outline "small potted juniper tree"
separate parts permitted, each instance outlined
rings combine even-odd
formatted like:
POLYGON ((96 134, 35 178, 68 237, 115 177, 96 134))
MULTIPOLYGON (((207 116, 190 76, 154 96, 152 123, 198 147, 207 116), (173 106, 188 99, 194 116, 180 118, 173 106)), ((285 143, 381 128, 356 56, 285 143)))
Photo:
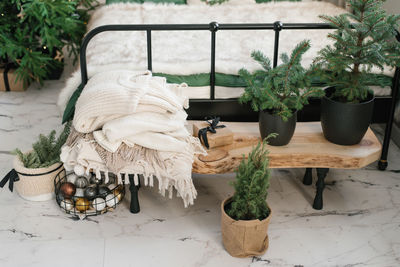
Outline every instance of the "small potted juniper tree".
POLYGON ((275 68, 271 68, 271 61, 259 51, 252 52, 252 58, 258 62, 263 68, 263 70, 258 70, 251 74, 248 70, 241 69, 238 74, 244 79, 247 84, 245 91, 239 99, 239 103, 246 103, 250 102, 252 109, 259 112, 259 122, 260 134, 263 139, 271 133, 277 133, 278 137, 270 141, 270 145, 281 146, 289 143, 294 133, 297 119, 297 111, 302 109, 304 105, 308 104, 308 98, 322 96, 324 92, 319 88, 315 88, 311 86, 311 77, 308 70, 301 66, 302 55, 310 49, 310 43, 307 39, 298 44, 292 52, 290 57, 285 53, 281 54, 281 59, 283 63, 275 68))
POLYGON ((377 75, 369 75, 373 67, 377 67, 383 71, 385 65, 390 66, 397 66, 400 60, 400 44, 395 40, 396 30, 399 26, 400 15, 387 15, 382 6, 383 0, 347 0, 354 13, 348 13, 337 16, 319 16, 337 30, 327 36, 335 42, 320 51, 316 61, 321 79, 327 82, 326 96, 322 97, 321 110, 321 122, 324 135, 327 140, 340 145, 353 145, 360 142, 368 129, 373 114, 374 97, 373 92, 368 85, 373 84, 383 85, 377 75))
POLYGON ((268 138, 275 136, 272 134, 254 148, 249 154, 247 160, 244 156, 236 172, 236 179, 233 185, 235 191, 233 196, 226 199, 222 202, 221 209, 221 224, 223 243, 225 248, 232 256, 239 257, 247 257, 260 255, 264 254, 268 247, 268 227, 270 220, 271 211, 266 201, 268 192, 270 175, 268 153, 269 153, 266 146, 268 138))
POLYGON ((54 195, 54 179, 57 174, 64 171, 62 162, 60 160, 61 148, 68 138, 71 123, 70 122, 65 125, 64 129, 57 138, 54 130, 47 136, 41 134, 38 141, 32 145, 33 150, 24 153, 17 149, 13 152, 16 156, 13 163, 14 167, 0 183, 2 188, 6 182, 10 183, 11 192, 13 188, 12 183, 16 182, 15 186, 18 193, 24 199, 32 201, 44 201, 52 199, 54 195))

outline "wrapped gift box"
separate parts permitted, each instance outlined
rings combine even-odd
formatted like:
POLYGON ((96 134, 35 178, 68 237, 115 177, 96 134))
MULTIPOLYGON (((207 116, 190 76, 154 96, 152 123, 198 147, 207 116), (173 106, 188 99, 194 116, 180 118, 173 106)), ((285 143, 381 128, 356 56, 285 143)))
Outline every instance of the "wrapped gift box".
MULTIPOLYGON (((216 129, 216 133, 213 133, 209 131, 207 131, 207 138, 209 146, 210 149, 216 147, 222 146, 229 145, 233 143, 233 133, 229 128, 225 127, 226 128, 218 128, 216 129)), ((197 122, 193 124, 193 135, 197 137, 200 129, 206 128, 210 125, 206 122, 197 122)), ((201 141, 205 146, 203 138, 200 138, 201 141)))
POLYGON ((16 78, 15 69, 11 69, 6 73, 8 74, 4 74, 5 70, 4 68, 0 68, 0 91, 25 91, 27 87, 27 85, 24 85, 23 81, 21 80, 16 81, 16 78), (5 75, 7 75, 9 87, 9 90, 7 90, 5 78, 5 75))

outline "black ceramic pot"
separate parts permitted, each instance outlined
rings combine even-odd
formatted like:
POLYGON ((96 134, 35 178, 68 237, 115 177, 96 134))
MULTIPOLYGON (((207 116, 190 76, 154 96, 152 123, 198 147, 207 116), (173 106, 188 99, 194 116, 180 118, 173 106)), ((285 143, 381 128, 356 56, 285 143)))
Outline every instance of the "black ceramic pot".
POLYGON ((278 133, 278 137, 269 139, 269 145, 280 146, 287 145, 290 141, 294 133, 296 127, 297 117, 297 110, 285 123, 280 116, 273 114, 270 110, 259 111, 259 126, 260 132, 262 139, 263 139, 272 133, 278 133))
POLYGON ((340 145, 354 145, 359 143, 364 136, 370 124, 373 112, 374 102, 374 97, 372 94, 368 96, 367 100, 361 103, 351 104, 353 103, 344 103, 335 101, 329 98, 334 91, 334 87, 326 88, 326 96, 323 97, 321 101, 321 122, 323 133, 326 139, 331 142, 340 145))

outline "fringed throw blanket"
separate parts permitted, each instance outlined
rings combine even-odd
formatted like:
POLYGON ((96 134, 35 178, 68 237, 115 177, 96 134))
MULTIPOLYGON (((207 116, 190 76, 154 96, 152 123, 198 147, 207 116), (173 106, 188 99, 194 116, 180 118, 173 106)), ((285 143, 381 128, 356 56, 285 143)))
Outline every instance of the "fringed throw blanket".
POLYGON ((159 191, 164 196, 167 189, 171 198, 173 187, 177 190, 178 195, 182 197, 185 207, 192 204, 197 194, 192 182, 191 174, 194 155, 206 153, 197 138, 192 137, 185 127, 186 115, 182 107, 187 106, 187 98, 181 96, 181 85, 175 85, 167 84, 164 78, 152 77, 151 72, 141 73, 126 71, 115 71, 99 74, 91 78, 77 102, 76 111, 73 122, 74 127, 66 143, 62 149, 61 158, 67 171, 73 170, 76 174, 81 175, 93 172, 99 177, 103 171, 108 181, 108 171, 116 174, 119 182, 122 182, 121 174, 133 174, 136 186, 138 182, 138 174, 143 176, 145 185, 153 186, 155 177, 158 181, 159 191))

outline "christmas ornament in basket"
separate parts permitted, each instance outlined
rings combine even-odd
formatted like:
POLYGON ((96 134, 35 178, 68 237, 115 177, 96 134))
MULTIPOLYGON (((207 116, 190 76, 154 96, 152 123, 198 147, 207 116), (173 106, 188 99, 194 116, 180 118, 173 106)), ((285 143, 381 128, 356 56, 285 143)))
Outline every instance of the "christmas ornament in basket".
MULTIPOLYGON (((116 179, 110 179, 106 184, 105 179, 96 179, 92 173, 89 177, 80 176, 80 177, 73 173, 68 174, 60 172, 55 178, 54 181, 56 200, 61 209, 67 213, 82 219, 88 216, 96 216, 114 210, 118 204, 122 201, 125 195, 124 179, 122 180, 123 184, 116 184, 116 179)), ((111 173, 109 177, 113 177, 111 173)))

